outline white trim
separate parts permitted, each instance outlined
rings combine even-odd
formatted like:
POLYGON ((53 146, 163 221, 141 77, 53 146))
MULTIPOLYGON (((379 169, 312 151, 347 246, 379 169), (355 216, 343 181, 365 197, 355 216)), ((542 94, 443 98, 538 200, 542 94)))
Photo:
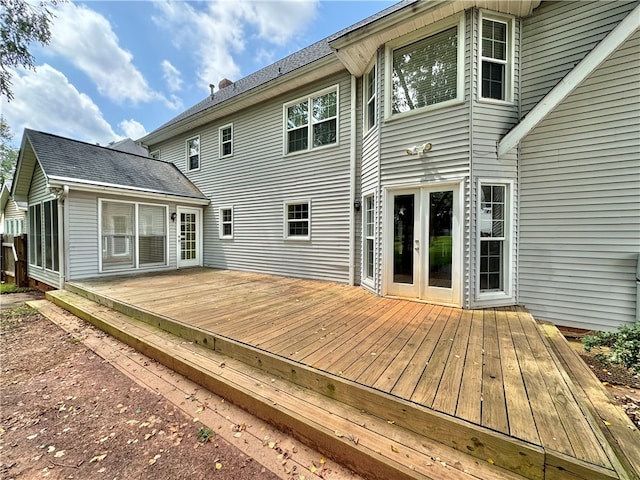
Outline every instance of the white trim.
POLYGON ((233 206, 222 206, 218 208, 219 228, 219 239, 233 239, 235 231, 234 224, 234 215, 235 215, 233 206), (231 210, 231 222, 223 222, 223 210, 231 210), (230 223, 231 227, 231 235, 224 235, 224 225, 230 223))
POLYGON ((234 153, 234 132, 233 123, 230 123, 219 127, 219 157, 222 158, 232 157, 234 153), (223 142, 223 130, 230 129, 231 131, 231 139, 228 141, 231 145, 231 153, 227 154, 223 154, 223 145, 227 142, 223 142))
POLYGON ((478 23, 478 40, 477 63, 477 93, 478 101, 497 104, 513 104, 514 99, 515 43, 515 20, 513 16, 485 10, 481 8, 478 23), (507 45, 506 60, 502 62, 495 59, 488 59, 505 65, 505 86, 504 99, 496 99, 482 96, 482 62, 483 58, 482 51, 482 21, 485 19, 506 24, 507 28, 507 45))
POLYGON ((283 156, 294 155, 325 148, 331 148, 339 145, 340 131, 340 94, 339 83, 283 104, 283 156), (313 116, 312 112, 314 99, 333 92, 336 91, 336 113, 335 117, 336 123, 336 142, 315 147, 313 145, 313 116), (287 112, 288 108, 297 104, 304 103, 306 100, 308 107, 307 130, 308 134, 307 141, 307 148, 290 152, 288 148, 288 136, 289 130, 287 122, 288 117, 287 112))
POLYGON ((474 261, 475 268, 474 279, 474 305, 497 304, 511 303, 515 300, 514 289, 514 271, 515 261, 514 252, 515 230, 514 215, 515 183, 513 179, 495 178, 478 178, 476 182, 476 216, 475 235, 476 253, 474 261), (502 240, 504 260, 503 267, 503 291, 480 292, 480 270, 481 244, 480 229, 481 207, 481 188, 486 185, 505 186, 505 192, 504 237, 498 237, 494 240, 502 240))
MULTIPOLYGON (((312 207, 311 199, 302 199, 298 200, 289 200, 283 202, 283 239, 289 241, 307 241, 311 240, 311 236, 312 234, 311 229, 312 207), (308 216, 307 220, 308 226, 308 233, 306 236, 302 235, 289 235, 289 230, 288 205, 298 205, 300 204, 308 204, 308 216)), ((301 219, 295 220, 292 221, 304 221, 304 219, 300 220, 301 219)))
POLYGON ((185 140, 185 154, 186 158, 185 171, 190 172, 197 171, 201 169, 202 152, 202 146, 201 142, 200 135, 196 135, 191 137, 190 137, 185 140), (190 161, 189 142, 198 139, 198 168, 190 168, 190 161))
POLYGON ((197 205, 207 205, 211 202, 209 199, 193 197, 188 197, 180 196, 175 194, 159 192, 153 192, 134 187, 128 187, 119 185, 87 181, 86 184, 84 181, 65 177, 50 177, 49 187, 62 187, 66 186, 75 191, 82 191, 96 193, 109 193, 119 195, 126 195, 157 200, 161 200, 184 203, 191 203, 197 205))
POLYGON ((355 255, 356 233, 356 214, 354 205, 356 197, 357 181, 357 84, 356 77, 350 74, 350 91, 351 95, 350 104, 350 134, 349 157, 350 162, 349 177, 349 203, 348 207, 349 215, 349 246, 348 250, 349 262, 349 285, 355 285, 356 268, 355 255))
POLYGON ((640 27, 640 4, 630 13, 575 67, 549 92, 535 106, 521 121, 498 142, 498 157, 503 156, 518 144, 535 128, 570 94, 640 27))
POLYGON ((386 121, 390 120, 463 103, 465 96, 465 46, 466 42, 465 19, 464 14, 460 13, 437 23, 423 28, 387 43, 385 49, 385 54, 384 117, 386 121), (435 104, 399 113, 392 113, 392 85, 393 55, 394 50, 437 34, 454 26, 457 27, 457 35, 458 39, 457 52, 457 85, 456 98, 435 104))

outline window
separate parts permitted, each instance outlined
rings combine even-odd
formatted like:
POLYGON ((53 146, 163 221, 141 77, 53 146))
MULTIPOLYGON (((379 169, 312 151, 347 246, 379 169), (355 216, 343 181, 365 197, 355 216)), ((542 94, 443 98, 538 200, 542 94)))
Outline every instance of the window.
POLYGON ((233 127, 234 126, 230 125, 219 128, 220 157, 224 157, 233 155, 233 127))
POLYGON ((200 168, 200 136, 187 140, 187 170, 196 170, 200 168))
POLYGON ((5 219, 5 232, 6 234, 15 236, 23 234, 23 219, 5 219))
POLYGON ((480 209, 479 224, 480 248, 479 289, 481 293, 488 292, 504 292, 507 288, 507 260, 508 256, 507 189, 507 185, 480 184, 480 209))
POLYGON ((132 269, 157 265, 167 265, 167 207, 163 205, 140 204, 127 202, 100 200, 101 260, 101 271, 132 269))
POLYGON ((509 40, 511 28, 511 22, 486 18, 482 17, 481 24, 480 75, 481 79, 481 97, 485 99, 502 100, 508 100, 510 93, 509 83, 511 78, 510 65, 510 49, 509 40))
POLYGON ((233 239, 233 208, 220 208, 219 213, 220 218, 219 235, 221 239, 233 239))
POLYGON ((375 224, 374 195, 369 195, 364 198, 364 253, 363 257, 364 269, 364 276, 365 280, 373 281, 374 277, 374 246, 375 224))
POLYGON ((286 225, 285 226, 285 238, 310 239, 310 202, 301 202, 299 203, 289 203, 285 204, 286 225))
POLYGON ((365 133, 372 129, 376 124, 376 92, 377 88, 376 81, 376 67, 375 63, 364 78, 364 107, 365 129, 365 133))
POLYGON ((57 272, 59 271, 58 230, 58 212, 57 199, 48 201, 29 206, 29 261, 30 265, 57 272))
MULTIPOLYGON (((387 86, 390 97, 388 115, 399 114, 462 99, 463 92, 464 56, 464 41, 459 38, 459 31, 463 31, 463 17, 455 18, 456 24, 438 32, 409 44, 389 45, 387 62, 390 67, 388 74, 390 82, 387 86)), ((416 38, 415 34, 408 38, 416 38)))
POLYGON ((153 159, 158 160, 160 159, 160 150, 158 150, 150 152, 149 157, 153 159))
POLYGON ((338 92, 336 87, 328 91, 285 106, 286 140, 286 153, 301 151, 337 143, 338 92))

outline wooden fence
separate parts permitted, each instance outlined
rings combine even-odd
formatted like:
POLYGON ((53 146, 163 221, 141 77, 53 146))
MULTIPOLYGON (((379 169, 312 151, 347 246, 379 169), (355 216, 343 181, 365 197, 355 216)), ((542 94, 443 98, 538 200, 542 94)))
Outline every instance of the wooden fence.
POLYGON ((0 276, 2 281, 14 283, 18 286, 23 287, 27 287, 29 282, 27 268, 28 264, 27 255, 27 234, 17 235, 8 235, 2 234, 0 237, 1 241, 0 258, 0 276))

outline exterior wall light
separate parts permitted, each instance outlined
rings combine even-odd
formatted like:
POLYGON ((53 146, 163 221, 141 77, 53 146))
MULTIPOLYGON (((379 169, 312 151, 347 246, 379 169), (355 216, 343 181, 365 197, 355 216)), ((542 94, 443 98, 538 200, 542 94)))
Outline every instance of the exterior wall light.
POLYGON ((410 156, 412 155, 416 155, 421 156, 428 152, 432 149, 432 144, 430 143, 425 143, 421 145, 414 146, 405 150, 406 154, 410 156))

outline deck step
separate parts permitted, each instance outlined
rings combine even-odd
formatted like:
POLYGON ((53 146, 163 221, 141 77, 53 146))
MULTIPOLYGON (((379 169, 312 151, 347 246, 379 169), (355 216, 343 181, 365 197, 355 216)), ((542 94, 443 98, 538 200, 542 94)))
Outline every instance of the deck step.
POLYGON ((277 372, 271 373, 204 346, 177 336, 149 323, 144 322, 68 291, 54 291, 47 294, 49 300, 167 366, 261 418, 294 435, 304 442, 364 476, 373 479, 433 479, 468 480, 480 478, 490 480, 521 480, 525 477, 491 464, 492 460, 482 460, 418 434, 399 425, 287 380, 277 372))

